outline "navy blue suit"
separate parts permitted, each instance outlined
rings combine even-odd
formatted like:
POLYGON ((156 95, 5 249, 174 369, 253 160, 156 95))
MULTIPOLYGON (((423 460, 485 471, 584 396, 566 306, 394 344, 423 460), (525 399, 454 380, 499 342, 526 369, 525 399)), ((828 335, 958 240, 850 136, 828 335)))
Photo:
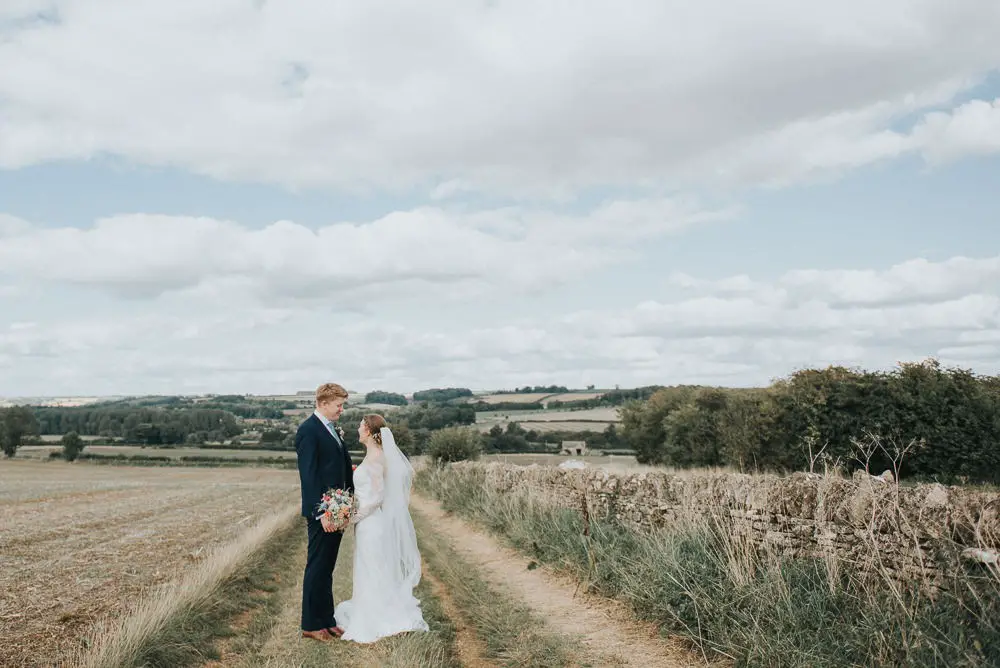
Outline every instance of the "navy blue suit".
POLYGON ((314 414, 300 425, 296 435, 295 444, 301 487, 302 514, 307 520, 308 548, 303 584, 302 630, 314 631, 335 626, 332 578, 343 532, 325 533, 319 520, 315 519, 322 495, 332 487, 354 491, 352 462, 345 445, 333 437, 323 422, 314 414))

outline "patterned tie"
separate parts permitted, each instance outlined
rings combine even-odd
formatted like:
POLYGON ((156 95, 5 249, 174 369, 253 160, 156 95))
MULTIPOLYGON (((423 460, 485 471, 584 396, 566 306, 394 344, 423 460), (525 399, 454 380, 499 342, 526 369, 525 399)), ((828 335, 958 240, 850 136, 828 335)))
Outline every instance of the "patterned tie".
POLYGON ((334 438, 336 443, 343 448, 343 444, 336 430, 335 425, 332 421, 326 423, 331 434, 334 438))

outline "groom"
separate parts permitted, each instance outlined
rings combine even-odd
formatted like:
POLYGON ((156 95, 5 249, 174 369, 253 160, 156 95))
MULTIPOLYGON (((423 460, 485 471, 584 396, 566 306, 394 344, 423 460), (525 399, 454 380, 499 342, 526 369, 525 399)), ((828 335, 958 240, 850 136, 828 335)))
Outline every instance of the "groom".
POLYGON ((322 495, 331 488, 354 490, 351 459, 342 436, 335 423, 342 413, 348 394, 344 388, 334 382, 320 385, 316 392, 316 411, 298 427, 295 444, 301 486, 302 514, 307 520, 308 544, 306 565, 304 574, 301 625, 303 637, 326 641, 342 635, 343 631, 335 622, 332 586, 333 573, 343 533, 335 530, 325 517, 320 520, 315 519, 322 495))

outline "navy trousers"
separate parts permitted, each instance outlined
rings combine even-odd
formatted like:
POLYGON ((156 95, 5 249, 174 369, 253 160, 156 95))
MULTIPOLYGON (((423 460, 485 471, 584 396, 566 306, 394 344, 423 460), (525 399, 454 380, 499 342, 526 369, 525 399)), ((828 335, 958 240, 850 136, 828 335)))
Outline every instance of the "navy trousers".
POLYGON ((343 535, 341 531, 330 533, 325 532, 319 520, 307 519, 308 542, 306 567, 304 572, 301 628, 305 631, 315 631, 336 626, 332 586, 333 582, 333 573, 343 535))

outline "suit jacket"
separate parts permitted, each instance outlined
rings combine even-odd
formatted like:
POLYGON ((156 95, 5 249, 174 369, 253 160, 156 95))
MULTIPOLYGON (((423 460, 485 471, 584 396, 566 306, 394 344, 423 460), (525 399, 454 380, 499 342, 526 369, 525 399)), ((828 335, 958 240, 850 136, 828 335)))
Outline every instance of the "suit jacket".
POLYGON ((298 427, 295 444, 301 487, 302 515, 310 519, 315 519, 322 495, 331 488, 339 488, 354 492, 352 461, 345 445, 340 445, 320 419, 314 413, 298 427))

